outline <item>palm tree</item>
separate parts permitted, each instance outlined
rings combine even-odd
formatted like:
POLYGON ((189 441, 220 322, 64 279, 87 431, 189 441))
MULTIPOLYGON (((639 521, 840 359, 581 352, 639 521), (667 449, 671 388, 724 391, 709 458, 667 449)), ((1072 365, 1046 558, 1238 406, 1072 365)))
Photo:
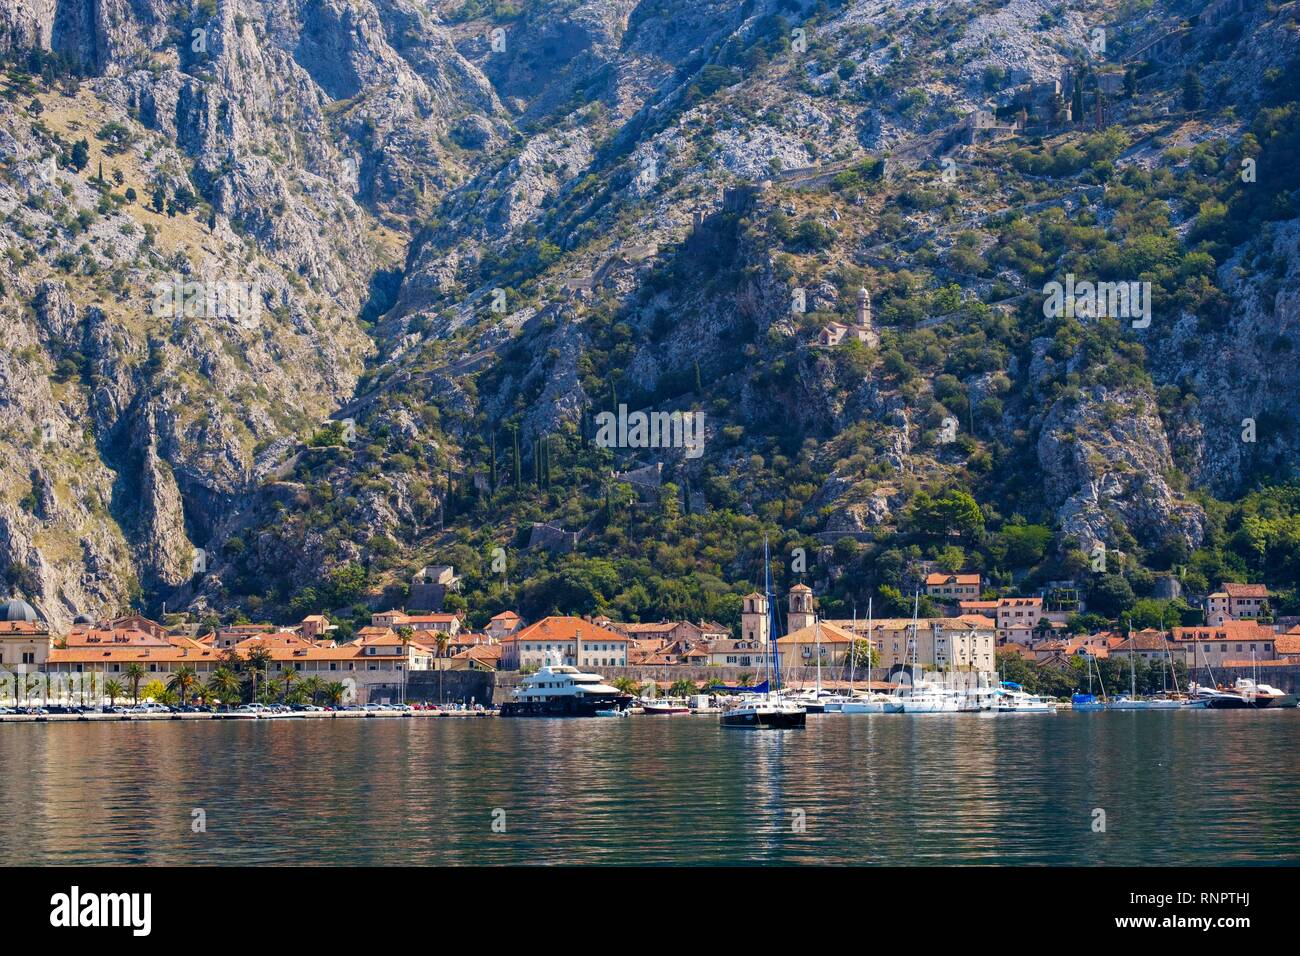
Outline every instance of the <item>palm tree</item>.
POLYGON ((299 690, 313 703, 317 703, 320 697, 324 693, 326 686, 325 682, 319 675, 313 675, 302 680, 299 685, 299 690))
POLYGON ((293 681, 297 679, 298 674, 295 668, 290 664, 286 664, 280 675, 280 679, 283 689, 284 698, 287 700, 291 692, 293 681))
POLYGON ((237 697, 240 693, 242 685, 239 677, 236 672, 225 666, 220 666, 211 674, 207 686, 213 695, 224 702, 228 701, 233 697, 237 697))
POLYGON ((346 688, 344 684, 340 682, 332 682, 325 687, 324 692, 331 705, 337 706, 342 704, 346 693, 346 688))
POLYGON ((698 690, 697 686, 693 680, 682 678, 673 682, 668 689, 669 696, 676 697, 687 697, 696 694, 698 690))
POLYGON ((194 669, 188 666, 183 666, 176 671, 167 684, 168 691, 176 693, 182 706, 186 704, 191 693, 198 687, 200 682, 194 669))
POLYGON ((245 667, 249 670, 252 683, 251 699, 255 701, 257 697, 257 680, 259 672, 269 670, 269 664, 271 660, 270 650, 262 646, 255 646, 247 652, 244 662, 245 667))
POLYGON ((611 680, 611 685, 622 693, 629 694, 635 694, 639 687, 637 680, 633 678, 625 676, 621 676, 611 680))
POLYGON ((105 685, 104 692, 109 698, 110 707, 115 707, 117 698, 124 695, 125 691, 123 685, 116 680, 109 680, 105 685))
POLYGON ((133 702, 139 704, 139 695, 140 685, 146 674, 144 666, 137 662, 133 662, 127 666, 124 672, 124 676, 131 683, 133 702))

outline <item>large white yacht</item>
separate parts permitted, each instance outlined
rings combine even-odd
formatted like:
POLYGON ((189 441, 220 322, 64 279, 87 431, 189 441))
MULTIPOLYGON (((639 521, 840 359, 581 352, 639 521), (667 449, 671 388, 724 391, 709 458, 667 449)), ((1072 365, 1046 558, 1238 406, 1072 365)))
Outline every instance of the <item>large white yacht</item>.
POLYGON ((548 663, 538 671, 523 678, 512 697, 501 705, 501 717, 594 717, 601 710, 625 710, 633 698, 605 682, 601 675, 583 672, 571 666, 548 663))

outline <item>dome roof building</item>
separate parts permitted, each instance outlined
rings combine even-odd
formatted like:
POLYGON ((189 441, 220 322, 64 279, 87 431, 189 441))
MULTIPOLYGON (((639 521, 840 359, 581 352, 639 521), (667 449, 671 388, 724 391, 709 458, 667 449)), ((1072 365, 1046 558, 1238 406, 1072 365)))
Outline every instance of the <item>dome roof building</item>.
POLYGON ((40 617, 34 608, 25 600, 14 598, 0 604, 0 621, 14 622, 18 621, 35 622, 39 621, 40 617))

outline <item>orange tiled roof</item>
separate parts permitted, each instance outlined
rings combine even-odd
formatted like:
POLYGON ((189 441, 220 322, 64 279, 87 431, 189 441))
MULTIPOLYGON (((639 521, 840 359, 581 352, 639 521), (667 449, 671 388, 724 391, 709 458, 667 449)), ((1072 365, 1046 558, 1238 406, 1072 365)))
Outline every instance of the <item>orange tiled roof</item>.
POLYGON ((829 622, 821 622, 819 626, 810 625, 779 638, 777 642, 778 646, 782 645, 805 644, 814 644, 818 642, 818 635, 816 631, 820 630, 820 644, 848 644, 855 638, 849 631, 829 622))
POLYGON ((500 659, 503 648, 499 645, 479 645, 465 649, 452 656, 452 659, 471 659, 483 661, 496 661, 500 659))
POLYGON ((934 586, 947 584, 968 585, 978 586, 980 582, 980 575, 976 573, 964 573, 952 574, 936 572, 927 575, 925 582, 927 586, 934 586))
POLYGON ((1267 598, 1269 594, 1267 587, 1262 584, 1226 583, 1222 583, 1222 590, 1231 598, 1267 598))
POLYGON ((559 641, 574 640, 577 636, 583 641, 626 642, 630 639, 624 635, 599 627, 593 623, 578 617, 568 616, 550 616, 536 622, 509 636, 504 640, 512 643, 532 641, 559 641))
POLYGON ((1277 654, 1292 655, 1300 655, 1300 633, 1294 634, 1288 632, 1287 634, 1278 636, 1275 640, 1274 648, 1277 654))
POLYGON ((0 625, 0 634, 20 634, 45 635, 49 633, 47 626, 39 622, 21 621, 2 621, 0 625))

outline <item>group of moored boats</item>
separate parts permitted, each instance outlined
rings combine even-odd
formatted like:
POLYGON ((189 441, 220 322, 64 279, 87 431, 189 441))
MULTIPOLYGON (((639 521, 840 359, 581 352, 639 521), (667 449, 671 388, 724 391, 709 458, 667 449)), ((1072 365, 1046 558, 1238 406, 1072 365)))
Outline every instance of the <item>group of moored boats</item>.
MULTIPOLYGON (((889 694, 875 692, 839 693, 826 690, 760 691, 723 696, 697 695, 692 698, 639 699, 606 683, 599 674, 583 672, 572 666, 551 664, 524 678, 511 699, 500 706, 502 717, 622 717, 637 713, 658 717, 694 713, 717 714, 723 727, 803 727, 807 714, 935 714, 940 713, 1031 714, 1056 712, 1055 700, 1026 692, 1022 686, 1009 680, 971 687, 954 687, 935 680, 920 679, 889 694)), ((1130 694, 1108 699, 1090 694, 1075 694, 1067 708, 1082 712, 1109 710, 1233 709, 1296 707, 1296 698, 1272 686, 1243 677, 1229 688, 1190 685, 1189 692, 1147 697, 1130 694)))

